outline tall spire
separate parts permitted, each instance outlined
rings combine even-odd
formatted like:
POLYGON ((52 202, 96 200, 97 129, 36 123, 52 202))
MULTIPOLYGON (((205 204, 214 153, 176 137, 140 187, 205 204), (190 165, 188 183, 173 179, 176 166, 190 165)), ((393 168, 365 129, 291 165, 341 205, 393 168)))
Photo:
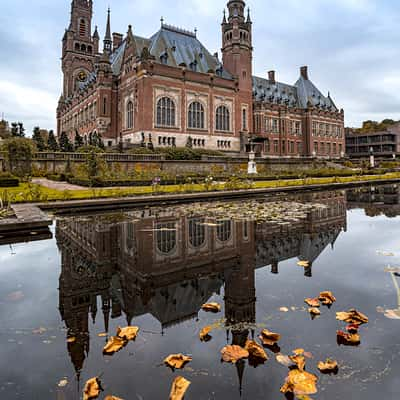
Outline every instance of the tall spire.
POLYGON ((103 50, 105 54, 111 54, 112 48, 111 28, 110 17, 110 8, 108 8, 107 24, 106 28, 106 32, 104 40, 104 48, 103 50))

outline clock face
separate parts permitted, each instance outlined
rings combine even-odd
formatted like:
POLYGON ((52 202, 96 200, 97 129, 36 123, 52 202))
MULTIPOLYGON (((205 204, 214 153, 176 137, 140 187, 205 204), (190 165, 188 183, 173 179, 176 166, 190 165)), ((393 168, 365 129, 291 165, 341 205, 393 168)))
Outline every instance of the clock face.
POLYGON ((85 82, 87 79, 87 75, 85 71, 81 71, 79 72, 77 77, 78 81, 83 82, 85 82))

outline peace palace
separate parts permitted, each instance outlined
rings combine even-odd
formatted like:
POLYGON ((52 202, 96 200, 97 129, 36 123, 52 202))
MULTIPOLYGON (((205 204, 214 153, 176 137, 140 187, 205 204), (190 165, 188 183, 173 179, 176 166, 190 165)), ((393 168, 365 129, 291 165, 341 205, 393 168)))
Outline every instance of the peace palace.
POLYGON ((57 124, 58 136, 64 131, 73 141, 77 132, 88 142, 91 134, 98 133, 107 147, 117 146, 120 142, 127 146, 180 147, 191 146, 195 148, 211 149, 233 154, 245 153, 251 148, 265 157, 342 157, 344 150, 344 111, 338 109, 330 95, 324 96, 310 80, 307 67, 301 67, 299 80, 293 85, 277 82, 274 71, 270 71, 265 77, 255 77, 252 72, 253 47, 252 20, 243 0, 228 0, 222 23, 222 56, 211 54, 199 40, 196 33, 167 25, 162 20, 160 28, 150 39, 135 35, 133 27, 129 25, 126 35, 111 33, 110 10, 108 16, 102 51, 97 26, 92 33, 93 0, 72 0, 71 19, 62 41, 63 90, 57 109, 57 124))

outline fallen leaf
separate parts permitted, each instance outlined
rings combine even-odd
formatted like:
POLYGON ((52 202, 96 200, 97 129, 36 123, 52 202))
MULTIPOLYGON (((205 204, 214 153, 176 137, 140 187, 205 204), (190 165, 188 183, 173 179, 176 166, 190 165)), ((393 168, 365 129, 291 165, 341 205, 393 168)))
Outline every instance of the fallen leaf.
POLYGON ((164 363, 168 366, 173 369, 182 369, 185 365, 191 361, 192 361, 192 357, 183 355, 184 354, 173 354, 168 356, 168 357, 164 359, 164 363))
POLYGON ((65 379, 60 380, 58 384, 58 387, 65 387, 68 383, 68 382, 67 378, 63 378, 65 379))
POLYGON ((308 268, 310 266, 310 262, 308 261, 300 261, 296 264, 301 267, 308 268))
POLYGON ((304 301, 305 303, 311 307, 320 307, 320 303, 318 299, 316 298, 312 299, 314 298, 306 298, 304 301))
POLYGON ((297 366, 298 370, 303 371, 304 371, 306 363, 305 358, 303 355, 297 355, 293 356, 289 356, 289 359, 297 366))
POLYGON ((296 355, 303 355, 305 351, 304 349, 300 348, 293 350, 293 353, 296 355))
POLYGON ((289 373, 286 379, 285 384, 281 387, 280 391, 283 393, 292 393, 297 396, 308 395, 317 393, 316 383, 319 379, 313 374, 309 373, 305 371, 301 371, 297 369, 292 369, 289 373))
POLYGON ((277 362, 278 362, 283 365, 287 367, 289 367, 293 364, 291 358, 290 360, 289 356, 281 354, 278 354, 276 357, 277 362))
POLYGON ((120 398, 119 397, 111 396, 110 396, 106 396, 104 400, 124 400, 120 398))
POLYGON ((346 331, 352 334, 354 334, 358 333, 359 329, 360 326, 357 324, 351 324, 347 326, 346 327, 346 331))
POLYGON ((323 373, 329 374, 330 373, 337 373, 338 371, 338 365, 337 361, 333 360, 332 360, 328 358, 325 362, 319 362, 318 365, 318 369, 323 373))
POLYGON ((171 389, 169 400, 181 400, 183 399, 185 394, 191 383, 191 382, 180 376, 178 376, 173 382, 171 389))
POLYGON ((76 337, 71 337, 67 338, 67 343, 72 343, 76 342, 76 337))
POLYGON ((42 335, 43 333, 47 332, 47 329, 43 327, 39 327, 38 329, 35 329, 31 332, 34 334, 42 335))
POLYGON ((249 357, 249 352, 241 347, 236 345, 226 345, 221 351, 223 361, 228 362, 230 362, 234 364, 238 361, 242 359, 245 359, 249 357))
POLYGON ((249 357, 258 361, 263 362, 267 361, 268 357, 264 349, 256 342, 252 340, 247 340, 245 346, 245 350, 247 350, 249 354, 249 357))
POLYGON ((111 355, 121 350, 127 343, 124 339, 122 339, 119 337, 111 337, 108 341, 103 350, 103 354, 107 355, 111 355))
POLYGON ((386 310, 384 314, 385 317, 390 319, 399 320, 400 318, 400 309, 397 309, 393 310, 386 310))
POLYGON ((361 339, 359 334, 346 333, 342 331, 337 331, 337 343, 340 345, 353 346, 357 346, 361 343, 361 339))
POLYGON ((211 326, 207 326, 201 329, 199 336, 200 336, 200 340, 206 342, 210 340, 211 340, 211 336, 208 334, 212 331, 212 327, 211 326))
POLYGON ((263 344, 265 345, 269 345, 271 346, 275 344, 281 339, 281 335, 276 333, 271 332, 267 329, 264 329, 259 337, 263 344))
POLYGON ((377 306, 376 309, 377 312, 380 313, 385 313, 385 309, 383 307, 379 306, 377 306))
POLYGON ((108 335, 108 333, 100 333, 99 332, 98 337, 107 337, 108 335))
POLYGON ((329 291, 323 291, 325 292, 321 292, 319 296, 319 299, 323 305, 331 306, 336 300, 335 296, 329 291))
POLYGON ((117 330, 117 336, 122 339, 129 341, 131 340, 135 340, 139 331, 139 327, 129 326, 124 328, 118 327, 117 330))
POLYGON ((359 325, 364 324, 369 322, 368 317, 354 309, 352 309, 347 312, 337 312, 336 315, 336 319, 342 321, 344 321, 351 324, 357 324, 359 325))
POLYGON ((285 312, 289 312, 289 309, 286 307, 281 307, 279 310, 279 311, 287 313, 285 312))
POLYGON ((102 390, 101 383, 98 377, 95 377, 88 380, 85 385, 83 393, 83 400, 89 400, 98 398, 99 395, 102 390))
POLYGON ((318 308, 314 307, 313 308, 309 308, 308 311, 312 316, 317 316, 321 315, 321 311, 318 308))
POLYGON ((221 306, 217 303, 205 303, 207 304, 203 304, 201 308, 202 308, 202 310, 206 312, 210 312, 217 313, 221 311, 221 306))

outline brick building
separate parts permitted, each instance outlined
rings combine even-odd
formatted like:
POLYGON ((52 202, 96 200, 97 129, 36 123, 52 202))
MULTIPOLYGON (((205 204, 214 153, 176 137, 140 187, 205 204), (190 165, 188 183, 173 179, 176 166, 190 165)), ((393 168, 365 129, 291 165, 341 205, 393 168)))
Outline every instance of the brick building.
POLYGON ((276 82, 272 72, 267 79, 252 77, 253 42, 251 17, 243 0, 230 0, 227 5, 228 15, 224 14, 222 25, 222 59, 210 53, 197 37, 197 33, 184 30, 165 24, 162 20, 160 30, 149 38, 137 36, 130 25, 125 36, 119 33, 112 33, 109 10, 102 52, 99 48, 100 40, 97 27, 92 34, 92 0, 72 0, 70 24, 64 35, 62 49, 63 92, 57 110, 57 130, 59 135, 65 131, 72 140, 77 132, 88 141, 91 134, 97 133, 101 136, 106 146, 114 146, 122 141, 134 145, 161 147, 182 147, 190 144, 194 148, 202 148, 239 153, 250 149, 249 143, 255 142, 257 152, 273 156, 322 155, 338 156, 344 150, 343 127, 343 111, 338 110, 329 95, 325 98, 308 78, 306 68, 302 68, 302 76, 294 87, 276 82))

